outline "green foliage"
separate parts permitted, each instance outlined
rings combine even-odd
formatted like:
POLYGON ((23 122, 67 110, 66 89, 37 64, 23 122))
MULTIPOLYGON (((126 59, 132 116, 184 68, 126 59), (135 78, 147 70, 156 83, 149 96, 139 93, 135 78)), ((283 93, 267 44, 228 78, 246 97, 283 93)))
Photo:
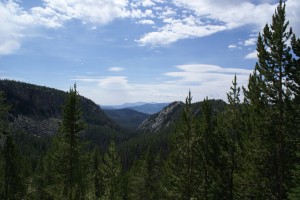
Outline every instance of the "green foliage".
POLYGON ((0 195, 1 199, 7 200, 10 199, 21 199, 25 196, 26 192, 26 184, 24 175, 22 159, 16 146, 13 140, 13 137, 8 124, 8 112, 10 108, 5 101, 4 95, 0 91, 0 154, 0 195))
POLYGON ((127 200, 136 199, 146 200, 163 199, 187 200, 196 199, 224 199, 228 200, 239 199, 300 199, 300 147, 300 42, 288 27, 285 17, 285 3, 280 1, 270 25, 266 25, 262 33, 258 37, 257 43, 258 59, 254 71, 249 78, 248 88, 243 88, 245 98, 243 103, 240 102, 240 90, 235 76, 228 94, 228 105, 220 100, 207 100, 193 104, 190 92, 184 105, 176 101, 177 107, 163 117, 162 126, 155 130, 150 128, 161 114, 152 115, 144 130, 135 134, 127 133, 107 118, 97 105, 78 95, 75 84, 66 97, 65 92, 13 81, 0 81, 0 89, 4 89, 7 101, 0 92, 0 199, 74 200, 87 199, 127 200), (61 118, 58 135, 54 136, 49 148, 49 137, 41 137, 42 133, 19 131, 14 120, 18 114, 24 115, 26 119, 46 119, 50 117, 61 118), (6 101, 12 103, 12 112, 10 113, 6 101), (83 118, 89 124, 86 128, 83 118), (291 39, 291 47, 286 43, 291 39), (62 111, 57 108, 63 104, 62 111), (83 140, 87 141, 88 145, 84 145, 83 140), (10 128, 10 121, 14 128, 10 128))
POLYGON ((198 157, 195 151, 197 143, 196 133, 195 118, 192 112, 191 106, 191 102, 192 98, 190 92, 189 95, 186 99, 186 103, 182 114, 182 118, 181 122, 177 125, 172 143, 172 147, 170 155, 166 165, 166 172, 168 179, 166 182, 165 187, 168 198, 173 199, 191 199, 197 197, 196 191, 198 190, 196 165, 198 157))
MULTIPOLYGON (((258 145, 256 153, 261 153, 257 158, 260 163, 255 169, 260 177, 260 194, 265 195, 264 198, 271 199, 286 199, 288 186, 292 185, 291 178, 291 168, 297 160, 295 156, 296 143, 295 142, 299 137, 295 131, 298 130, 295 119, 299 118, 299 114, 295 108, 297 96, 297 91, 299 87, 296 73, 297 63, 292 58, 291 48, 286 44, 292 35, 292 29, 288 30, 288 24, 285 17, 285 4, 281 0, 273 16, 271 25, 266 25, 263 31, 263 34, 259 34, 257 43, 258 59, 254 73, 250 76, 249 87, 245 94, 249 109, 250 117, 249 115, 248 126, 249 133, 255 136, 258 145)), ((292 45, 294 49, 297 44, 294 36, 292 39, 292 45)))
POLYGON ((148 149, 145 155, 138 161, 134 164, 129 173, 129 199, 154 200, 158 199, 162 199, 163 194, 162 185, 162 170, 161 172, 162 164, 160 154, 155 154, 152 149, 148 149))
POLYGON ((21 158, 14 143, 11 134, 7 135, 3 149, 3 177, 4 189, 2 197, 4 200, 15 199, 21 199, 25 196, 26 192, 26 188, 23 169, 22 168, 21 158))
POLYGON ((8 120, 8 112, 10 108, 10 107, 6 102, 6 101, 2 92, 0 90, 0 140, 1 140, 3 136, 7 134, 7 132, 8 124, 7 126, 8 120))
POLYGON ((289 141, 296 147, 295 150, 296 154, 293 169, 291 170, 292 182, 293 183, 288 193, 288 199, 295 200, 300 198, 300 148, 299 144, 300 138, 299 139, 300 131, 300 83, 300 38, 296 39, 296 35, 293 35, 291 42, 292 48, 295 55, 295 57, 293 60, 293 64, 291 68, 289 76, 293 80, 294 80, 291 85, 291 89, 294 93, 295 97, 293 101, 292 107, 290 111, 292 116, 290 119, 292 128, 290 131, 289 129, 290 133, 289 141))
POLYGON ((229 104, 225 110, 225 111, 219 114, 217 122, 217 129, 216 131, 218 135, 220 148, 221 168, 222 196, 226 199, 243 199, 247 198, 245 188, 246 183, 248 178, 243 173, 245 170, 247 163, 247 159, 245 159, 245 148, 244 146, 247 141, 246 141, 244 129, 244 117, 242 111, 243 107, 240 103, 240 88, 238 87, 237 78, 235 74, 230 91, 227 95, 229 104))
POLYGON ((47 182, 47 188, 46 190, 50 197, 54 199, 85 199, 85 167, 86 160, 83 151, 83 145, 80 141, 79 137, 79 133, 85 128, 85 124, 82 120, 82 113, 80 109, 78 94, 76 89, 76 85, 73 86, 75 87, 70 89, 69 94, 63 107, 63 118, 59 128, 59 134, 54 138, 50 149, 46 158, 45 174, 47 182))
POLYGON ((104 194, 102 198, 102 199, 107 200, 116 200, 121 199, 121 192, 120 185, 119 183, 121 179, 120 175, 121 175, 122 168, 119 156, 118 155, 116 150, 116 146, 114 142, 111 142, 108 148, 108 150, 104 157, 103 163, 101 167, 101 172, 103 175, 103 183, 105 188, 104 190, 104 194))

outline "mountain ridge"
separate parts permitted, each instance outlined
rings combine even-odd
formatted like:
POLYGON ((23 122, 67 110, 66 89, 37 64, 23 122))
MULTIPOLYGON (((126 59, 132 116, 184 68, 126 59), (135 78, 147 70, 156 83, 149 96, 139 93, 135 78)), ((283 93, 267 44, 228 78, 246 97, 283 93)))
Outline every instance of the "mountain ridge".
MULTIPOLYGON (((59 120, 61 120, 62 108, 68 93, 57 89, 11 80, 0 80, 0 91, 2 91, 8 103, 11 107, 10 116, 10 121, 16 129, 39 136, 46 135, 52 135, 57 133, 59 120)), ((80 96, 80 102, 84 121, 85 120, 89 127, 97 127, 107 131, 116 134, 124 131, 119 125, 110 119, 96 103, 86 97, 80 96)))
MULTIPOLYGON (((184 104, 183 102, 179 101, 175 101, 164 108, 159 112, 152 115, 147 119, 141 123, 141 125, 137 128, 137 132, 140 134, 150 133, 165 132, 169 132, 170 130, 177 121, 179 121, 183 110, 184 104)), ((227 103, 222 100, 218 100, 212 99, 213 100, 208 100, 211 104, 213 109, 213 113, 215 114, 225 108, 226 104, 227 103)), ((196 102, 192 104, 192 107, 194 115, 201 115, 201 106, 203 102, 204 101, 199 101, 201 102, 196 102)))

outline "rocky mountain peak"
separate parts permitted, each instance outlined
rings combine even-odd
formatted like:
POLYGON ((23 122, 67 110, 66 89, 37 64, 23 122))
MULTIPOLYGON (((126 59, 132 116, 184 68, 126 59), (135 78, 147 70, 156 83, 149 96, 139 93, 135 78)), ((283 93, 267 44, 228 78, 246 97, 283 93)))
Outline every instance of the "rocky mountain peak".
POLYGON ((179 101, 175 101, 167 106, 161 111, 153 115, 149 118, 144 121, 138 128, 137 131, 143 133, 150 133, 157 132, 157 131, 170 126, 174 121, 174 113, 176 112, 182 107, 183 103, 184 102, 179 101))

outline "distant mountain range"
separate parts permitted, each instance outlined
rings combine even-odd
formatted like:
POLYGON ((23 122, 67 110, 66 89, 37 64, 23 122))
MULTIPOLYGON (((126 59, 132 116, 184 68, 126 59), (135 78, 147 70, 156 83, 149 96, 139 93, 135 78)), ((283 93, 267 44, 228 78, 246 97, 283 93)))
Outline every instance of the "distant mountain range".
POLYGON ((136 102, 134 103, 126 103, 118 105, 101 105, 99 106, 103 109, 111 110, 120 109, 132 107, 143 105, 148 103, 146 102, 136 102))
MULTIPOLYGON (((129 139, 135 135, 162 132, 169 132, 174 125, 180 118, 184 104, 178 101, 171 103, 148 103, 140 102, 120 105, 115 107, 99 106, 92 101, 86 98, 81 96, 80 99, 84 119, 88 125, 85 134, 86 139, 90 140, 96 143, 107 144, 112 138, 119 141, 123 141, 129 139), (124 106, 129 108, 119 108, 124 106), (119 109, 114 109, 118 107, 119 109)), ((11 107, 10 117, 10 121, 15 129, 35 136, 52 135, 57 133, 58 125, 61 120, 61 108, 67 96, 67 92, 62 91, 46 87, 40 86, 14 81, 4 80, 0 80, 0 91, 2 91, 11 107)), ((223 109, 227 103, 221 100, 210 100, 213 108, 216 112, 223 109)), ((201 106, 202 102, 197 102, 192 105, 194 115, 201 114, 201 106)))
POLYGON ((138 102, 134 103, 127 103, 120 105, 113 105, 104 106, 106 105, 100 106, 103 109, 108 110, 125 109, 123 108, 130 109, 131 109, 139 112, 148 114, 152 114, 156 113, 160 111, 165 107, 169 105, 171 103, 151 103, 141 102, 138 102))

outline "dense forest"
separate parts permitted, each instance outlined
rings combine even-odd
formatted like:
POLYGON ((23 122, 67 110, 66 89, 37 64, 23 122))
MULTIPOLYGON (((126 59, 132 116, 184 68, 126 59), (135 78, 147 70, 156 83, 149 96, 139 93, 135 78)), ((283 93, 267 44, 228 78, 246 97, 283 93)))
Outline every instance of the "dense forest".
POLYGON ((233 77, 232 85, 227 92, 227 104, 221 100, 210 100, 206 98, 202 102, 192 103, 192 95, 190 91, 184 103, 175 102, 169 106, 177 107, 168 111, 169 115, 156 114, 145 120, 136 133, 122 128, 109 119, 102 110, 89 100, 80 96, 75 84, 67 94, 31 85, 25 85, 29 92, 25 89, 13 91, 16 81, 5 85, 11 89, 0 88, 0 199, 9 200, 65 200, 107 199, 114 200, 149 200, 170 199, 174 200, 243 199, 272 199, 281 200, 285 199, 296 200, 300 199, 300 39, 295 36, 286 19, 285 4, 281 0, 272 18, 272 23, 266 25, 257 38, 258 60, 251 75, 247 87, 239 88, 237 75, 233 77), (45 120, 45 126, 53 129, 54 134, 50 134, 41 127, 24 129, 18 125, 27 120, 36 123, 45 120), (154 124, 159 116, 164 121, 158 125, 163 128, 148 129, 154 124), (39 99, 32 99, 32 91, 38 94, 49 90, 49 94, 37 95, 39 99), (26 101, 22 100, 13 95, 23 91, 26 101), (47 106, 42 102, 48 102, 47 106))

